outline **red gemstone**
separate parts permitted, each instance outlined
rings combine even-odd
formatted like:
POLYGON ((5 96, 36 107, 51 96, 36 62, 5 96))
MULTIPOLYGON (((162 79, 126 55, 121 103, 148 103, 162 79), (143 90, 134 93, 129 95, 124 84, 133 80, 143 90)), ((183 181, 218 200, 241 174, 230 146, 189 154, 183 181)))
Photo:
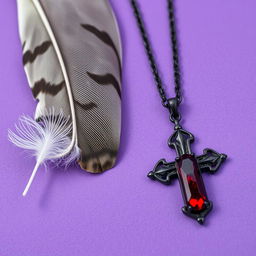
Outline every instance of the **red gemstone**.
POLYGON ((206 192, 203 180, 200 173, 197 161, 194 155, 190 155, 186 154, 177 159, 176 162, 178 173, 180 185, 184 201, 186 205, 187 206, 191 206, 194 212, 195 211, 199 211, 203 210, 205 205, 205 201, 208 201, 206 192))

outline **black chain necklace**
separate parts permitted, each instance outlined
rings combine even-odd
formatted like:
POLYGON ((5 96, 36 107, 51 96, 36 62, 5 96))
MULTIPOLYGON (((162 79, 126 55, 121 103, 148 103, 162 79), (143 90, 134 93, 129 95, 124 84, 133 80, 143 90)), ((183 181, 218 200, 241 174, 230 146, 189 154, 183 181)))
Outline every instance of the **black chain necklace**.
POLYGON ((227 157, 225 154, 221 154, 211 149, 205 149, 203 155, 196 157, 191 149, 191 144, 194 140, 194 136, 182 128, 180 124, 181 118, 179 107, 182 101, 181 86, 181 77, 180 66, 176 28, 173 0, 167 0, 168 4, 169 19, 173 58, 173 65, 176 97, 168 99, 161 79, 149 39, 147 33, 141 13, 136 0, 130 0, 143 41, 148 58, 156 84, 158 90, 164 107, 170 112, 170 120, 174 125, 174 132, 168 141, 168 146, 176 150, 177 156, 175 162, 168 162, 164 159, 161 159, 155 166, 153 170, 148 175, 149 178, 156 180, 166 185, 169 185, 173 179, 178 177, 183 198, 185 205, 182 209, 184 214, 195 219, 201 224, 203 224, 206 216, 211 210, 213 205, 211 201, 208 198, 203 180, 201 174, 203 172, 214 174, 227 157))

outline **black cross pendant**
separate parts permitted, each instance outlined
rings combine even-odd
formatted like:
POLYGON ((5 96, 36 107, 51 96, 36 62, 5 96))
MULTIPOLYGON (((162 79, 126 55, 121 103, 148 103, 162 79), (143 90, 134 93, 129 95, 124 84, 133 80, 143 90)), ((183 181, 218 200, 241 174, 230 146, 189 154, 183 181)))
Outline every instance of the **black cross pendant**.
POLYGON ((192 153, 190 144, 194 141, 194 136, 190 133, 184 130, 179 126, 177 126, 173 135, 169 138, 168 145, 176 150, 177 156, 176 161, 168 163, 165 159, 161 159, 154 168, 148 175, 149 178, 156 180, 166 185, 169 185, 173 179, 178 177, 183 198, 185 204, 182 210, 184 214, 198 221, 198 223, 203 224, 206 216, 211 211, 213 204, 208 198, 203 180, 201 174, 203 172, 207 172, 213 174, 218 170, 220 166, 226 159, 227 155, 218 153, 211 149, 205 149, 203 154, 197 157, 192 153))

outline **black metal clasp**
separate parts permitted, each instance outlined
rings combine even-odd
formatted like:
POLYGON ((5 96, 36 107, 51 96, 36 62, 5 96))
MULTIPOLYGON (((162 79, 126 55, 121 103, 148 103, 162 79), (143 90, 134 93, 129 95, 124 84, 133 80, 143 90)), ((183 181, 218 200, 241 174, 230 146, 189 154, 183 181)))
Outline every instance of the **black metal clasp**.
POLYGON ((178 110, 179 103, 177 98, 171 98, 167 100, 168 104, 168 108, 170 113, 170 118, 171 122, 176 123, 174 124, 179 125, 179 121, 181 120, 181 116, 178 110))

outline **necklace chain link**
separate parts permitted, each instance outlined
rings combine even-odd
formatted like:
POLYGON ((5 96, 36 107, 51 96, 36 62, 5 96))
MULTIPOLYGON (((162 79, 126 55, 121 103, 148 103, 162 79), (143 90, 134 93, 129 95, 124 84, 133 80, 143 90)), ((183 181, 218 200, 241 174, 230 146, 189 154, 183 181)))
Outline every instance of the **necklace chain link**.
POLYGON ((176 29, 175 14, 174 9, 173 0, 167 0, 168 4, 169 22, 172 47, 173 66, 175 89, 175 94, 176 94, 175 98, 168 99, 165 89, 164 89, 162 80, 160 76, 158 67, 155 59, 150 41, 145 27, 143 18, 140 11, 138 4, 136 0, 130 0, 137 22, 143 41, 146 53, 150 64, 151 70, 153 74, 156 85, 162 101, 162 105, 169 110, 171 115, 170 120, 175 123, 179 122, 181 118, 178 108, 182 100, 181 85, 181 74, 179 54, 178 45, 178 39, 176 29))

